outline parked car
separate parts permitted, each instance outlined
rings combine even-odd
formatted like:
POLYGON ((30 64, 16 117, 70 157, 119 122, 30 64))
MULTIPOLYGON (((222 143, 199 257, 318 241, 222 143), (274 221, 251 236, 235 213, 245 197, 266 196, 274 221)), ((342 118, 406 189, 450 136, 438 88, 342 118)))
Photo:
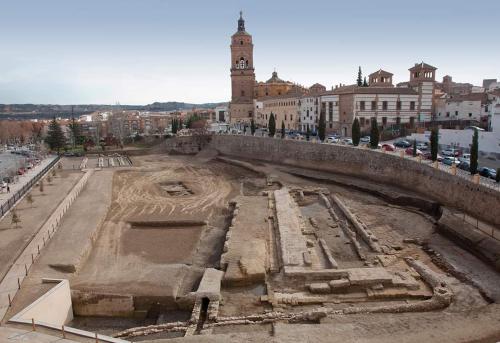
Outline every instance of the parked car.
MULTIPOLYGON (((413 147, 408 147, 410 148, 405 149, 405 153, 408 155, 413 155, 413 147)), ((419 155, 423 155, 422 151, 418 149, 417 148, 416 153, 417 157, 419 155)))
POLYGON ((333 144, 334 143, 338 143, 339 141, 339 139, 335 137, 330 137, 332 136, 328 137, 327 137, 325 141, 325 143, 333 144))
POLYGON ((470 154, 466 154, 468 153, 464 154, 459 158, 460 162, 466 162, 470 164, 470 154))
POLYGON ((417 149, 421 150, 424 151, 422 150, 427 150, 428 148, 428 147, 427 143, 417 143, 417 149))
POLYGON ((461 161, 458 167, 458 168, 469 172, 470 170, 470 163, 466 161, 461 161))
POLYGON ((494 169, 486 167, 482 167, 478 168, 478 173, 482 176, 493 179, 497 178, 496 177, 496 172, 494 169))
POLYGON ((454 162, 458 167, 460 165, 460 161, 456 158, 452 156, 447 156, 443 158, 442 162, 443 164, 451 166, 454 162))
POLYGON ((370 136, 364 136, 360 138, 360 142, 363 143, 370 143, 371 139, 370 136))
MULTIPOLYGON (((432 160, 432 155, 430 151, 426 152, 424 152, 423 155, 424 158, 430 160, 432 160)), ((436 159, 438 162, 442 162, 443 158, 444 157, 438 154, 437 155, 436 159)))
POLYGON ((411 147, 411 143, 405 140, 399 140, 395 142, 394 141, 394 146, 397 147, 402 148, 406 148, 411 147))
POLYGON ((348 145, 353 145, 353 142, 351 138, 345 138, 341 140, 341 144, 348 145))
POLYGON ((455 157, 459 156, 459 151, 451 148, 447 148, 441 152, 443 156, 455 157))
POLYGON ((382 149, 384 149, 386 151, 395 151, 396 149, 394 145, 389 143, 385 143, 382 145, 382 149))

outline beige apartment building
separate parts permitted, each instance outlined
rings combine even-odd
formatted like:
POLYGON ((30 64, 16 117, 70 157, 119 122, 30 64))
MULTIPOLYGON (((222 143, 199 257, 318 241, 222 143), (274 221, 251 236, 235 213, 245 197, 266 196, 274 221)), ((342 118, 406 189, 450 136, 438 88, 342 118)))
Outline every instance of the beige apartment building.
POLYGON ((258 111, 256 119, 256 125, 263 127, 268 127, 268 123, 271 113, 273 113, 275 117, 277 130, 280 130, 283 122, 287 130, 298 130, 300 126, 298 126, 300 114, 300 94, 288 94, 280 96, 266 98, 260 99, 261 107, 258 111))

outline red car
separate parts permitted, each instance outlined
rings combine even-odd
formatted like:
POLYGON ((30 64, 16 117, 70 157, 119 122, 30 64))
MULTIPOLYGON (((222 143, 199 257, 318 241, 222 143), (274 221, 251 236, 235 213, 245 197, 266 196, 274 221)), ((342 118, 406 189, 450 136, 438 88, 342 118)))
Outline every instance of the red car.
MULTIPOLYGON (((405 149, 405 153, 408 155, 413 155, 413 147, 412 147, 405 149)), ((419 155, 423 155, 422 151, 418 149, 417 148, 416 153, 417 157, 419 155)))
POLYGON ((386 151, 395 151, 396 149, 394 145, 392 144, 386 143, 382 145, 382 149, 386 151))

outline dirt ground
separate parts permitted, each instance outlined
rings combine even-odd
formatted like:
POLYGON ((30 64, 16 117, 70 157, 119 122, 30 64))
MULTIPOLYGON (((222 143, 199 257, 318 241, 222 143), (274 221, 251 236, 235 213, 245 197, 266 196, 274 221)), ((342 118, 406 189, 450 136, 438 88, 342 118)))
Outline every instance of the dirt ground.
MULTIPOLYGON (((229 225, 240 225, 233 221, 229 203, 238 196, 263 196, 262 192, 281 187, 306 189, 320 188, 338 196, 359 220, 368 226, 381 246, 400 261, 389 268, 404 270, 403 257, 414 257, 442 276, 454 294, 452 304, 444 310, 423 313, 336 315, 323 319, 320 324, 302 323, 298 324, 250 325, 219 327, 211 334, 182 339, 186 342, 295 342, 494 342, 500 338, 500 274, 435 231, 435 218, 416 209, 395 205, 381 198, 340 184, 346 176, 338 178, 339 183, 323 182, 290 174, 286 167, 252 162, 252 167, 264 173, 267 177, 245 168, 206 157, 158 155, 132 156, 132 167, 109 168, 93 175, 89 185, 75 203, 79 207, 68 211, 55 238, 35 266, 28 282, 39 283, 39 278, 64 275, 70 279, 72 289, 86 292, 169 298, 174 303, 196 289, 205 267, 219 268, 229 225), (94 232, 96 236, 89 253, 74 273, 66 273, 47 266, 57 258, 57 248, 75 241, 75 254, 79 253, 83 236, 94 232), (186 225, 174 225, 173 221, 182 222, 186 225), (109 192, 106 199, 101 192, 109 192)), ((342 269, 373 266, 378 256, 364 242, 360 245, 367 261, 359 257, 344 231, 334 222, 319 196, 314 194, 297 201, 302 219, 309 239, 323 238, 342 269)), ((304 291, 304 284, 291 284, 280 274, 273 278, 266 274, 266 280, 244 286, 222 285, 219 316, 234 316, 264 313, 273 309, 272 304, 260 300, 273 287, 284 292, 304 291)), ((172 311, 162 313, 156 320, 76 318, 73 324, 78 327, 108 334, 133 326, 168 322, 180 318, 172 311)), ((82 174, 68 170, 61 173, 43 195, 34 193, 36 207, 38 197, 52 199, 38 209, 25 209, 21 211, 35 210, 29 220, 42 223, 44 218, 82 174)), ((251 245, 253 220, 264 228, 258 238, 266 240, 268 214, 267 199, 262 197, 264 206, 254 207, 241 226, 245 234, 238 252, 251 245)), ((0 224, 0 237, 15 234, 7 240, 15 243, 12 247, 0 240, 0 262, 14 252, 37 229, 35 224, 14 232, 3 220, 0 224)), ((23 300, 15 304, 16 309, 24 307, 28 300, 44 289, 27 287, 23 300)), ((401 297, 372 303, 365 306, 391 303, 403 304, 422 299, 401 297)), ((325 305, 336 309, 353 306, 359 300, 346 299, 325 305)), ((297 312, 311 307, 282 305, 279 310, 297 312)), ((179 342, 178 334, 168 335, 157 334, 153 339, 173 338, 172 342, 179 342)), ((422 298, 430 297, 432 290, 425 285, 421 291, 422 298)), ((326 260, 321 256, 319 265, 328 269, 326 260)), ((399 190, 387 186, 386 192, 397 194, 399 190)), ((72 170, 72 161, 65 165, 72 170)), ((370 185, 382 189, 384 185, 370 185)), ((65 260, 73 257, 63 254, 65 260)))

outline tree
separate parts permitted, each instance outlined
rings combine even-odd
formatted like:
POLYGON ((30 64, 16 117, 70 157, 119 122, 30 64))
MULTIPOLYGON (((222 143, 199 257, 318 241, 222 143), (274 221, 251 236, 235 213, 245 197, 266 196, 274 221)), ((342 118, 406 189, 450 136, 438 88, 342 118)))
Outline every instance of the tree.
POLYGON ((306 135, 306 140, 309 141, 310 139, 311 132, 309 126, 307 126, 306 135))
POLYGON ((496 176, 495 181, 498 183, 500 183, 500 168, 497 168, 496 172, 496 176))
POLYGON ((26 198, 26 199, 32 209, 34 201, 34 200, 31 193, 27 195, 26 198))
POLYGON ((376 118, 372 118, 371 122, 370 141, 370 147, 374 149, 378 147, 379 139, 379 131, 377 122, 376 118))
POLYGON ((360 65, 358 69, 357 86, 361 87, 363 84, 362 73, 360 65))
POLYGON ((39 187, 40 192, 43 193, 44 191, 44 184, 43 180, 40 180, 39 187))
POLYGON ((250 125, 251 135, 253 136, 255 134, 256 128, 254 119, 252 117, 250 125))
POLYGON ((363 84, 362 86, 364 87, 368 87, 368 83, 367 82, 366 77, 364 77, 363 84))
POLYGON ((352 126, 352 141, 354 146, 358 146, 360 141, 361 135, 360 126, 358 118, 355 118, 355 119, 352 126))
POLYGON ((436 127, 431 130, 430 142, 431 152, 431 157, 432 161, 436 161, 437 159, 439 142, 439 129, 436 127))
POLYGON ((49 146, 51 150, 56 150, 59 154, 61 147, 62 149, 65 145, 65 137, 60 125, 59 124, 54 117, 52 121, 50 122, 46 139, 46 142, 49 146))
POLYGON ((75 119, 73 116, 69 125, 71 136, 72 145, 74 148, 77 142, 77 141, 81 134, 81 130, 80 125, 75 119))
POLYGON ((268 123, 269 135, 270 137, 274 137, 274 136, 276 132, 276 124, 274 114, 271 112, 268 123))
POLYGON ((470 173, 473 175, 477 173, 478 165, 478 132, 475 128, 472 140, 471 150, 470 159, 470 173))
POLYGON ((416 157, 417 155, 417 143, 415 138, 413 142, 413 146, 412 153, 413 157, 416 157))
POLYGON ((282 121, 281 130, 281 138, 284 139, 285 137, 285 126, 284 121, 282 121))
POLYGON ((178 123, 177 119, 174 118, 173 120, 172 118, 171 129, 172 134, 176 134, 178 130, 178 123))
POLYGON ((318 136, 321 142, 324 142, 325 138, 326 124, 326 120, 324 111, 321 111, 318 125, 318 136))
POLYGON ((14 228, 18 228, 19 226, 18 224, 22 221, 14 208, 11 213, 11 224, 12 224, 16 227, 14 228))

